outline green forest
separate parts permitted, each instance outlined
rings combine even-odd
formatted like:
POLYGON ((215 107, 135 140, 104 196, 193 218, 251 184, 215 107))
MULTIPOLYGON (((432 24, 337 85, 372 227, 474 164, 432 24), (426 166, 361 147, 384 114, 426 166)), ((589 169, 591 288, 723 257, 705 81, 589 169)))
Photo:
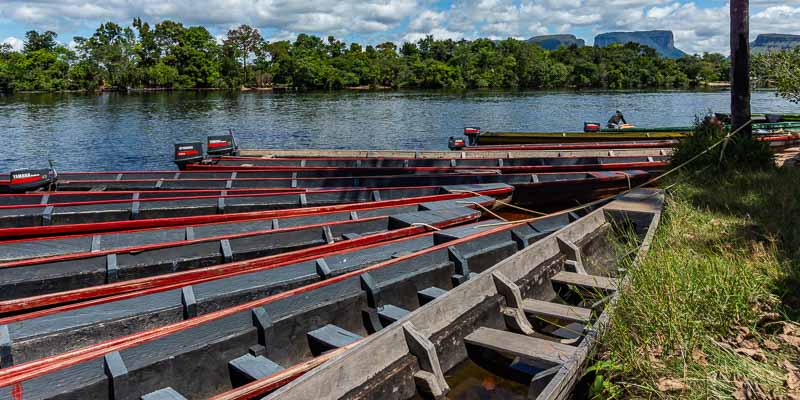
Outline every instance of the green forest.
POLYGON ((301 33, 294 41, 265 41, 258 30, 246 25, 230 30, 221 43, 204 27, 165 21, 153 25, 136 18, 130 26, 124 27, 111 22, 101 25, 91 37, 75 37, 70 48, 63 45, 55 32, 27 32, 23 50, 15 51, 8 45, 0 46, 0 92, 29 91, 239 88, 283 87, 304 90, 328 90, 354 87, 423 88, 465 89, 470 88, 518 88, 523 89, 578 88, 630 89, 641 88, 686 88, 713 81, 727 81, 730 61, 718 54, 687 56, 677 60, 662 58, 653 49, 633 43, 604 47, 563 47, 552 52, 533 44, 511 38, 498 41, 479 39, 470 41, 438 40, 430 35, 414 43, 407 42, 400 45, 390 42, 365 46, 355 43, 346 43, 330 36, 325 39, 301 33))

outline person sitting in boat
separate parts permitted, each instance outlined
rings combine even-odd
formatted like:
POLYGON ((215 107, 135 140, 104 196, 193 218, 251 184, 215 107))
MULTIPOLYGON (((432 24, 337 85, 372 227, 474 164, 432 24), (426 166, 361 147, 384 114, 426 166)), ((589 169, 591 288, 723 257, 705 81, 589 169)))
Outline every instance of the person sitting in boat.
POLYGON ((609 119, 608 124, 608 128, 615 129, 620 129, 623 125, 627 125, 627 123, 623 115, 620 110, 617 110, 613 116, 609 119))

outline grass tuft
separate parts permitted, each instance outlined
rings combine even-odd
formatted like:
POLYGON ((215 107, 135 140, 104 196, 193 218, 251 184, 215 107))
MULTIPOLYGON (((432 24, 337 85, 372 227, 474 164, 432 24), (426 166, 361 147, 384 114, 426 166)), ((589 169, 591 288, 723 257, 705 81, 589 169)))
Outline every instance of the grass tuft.
POLYGON ((712 177, 678 176, 676 185, 668 196, 663 219, 648 255, 637 267, 629 271, 630 286, 623 291, 612 314, 611 327, 602 339, 602 348, 592 372, 603 377, 591 387, 596 398, 785 398, 798 392, 787 376, 793 373, 784 361, 795 360, 800 352, 782 334, 800 335, 781 320, 797 318, 800 239, 800 169, 783 169, 725 173, 712 177))

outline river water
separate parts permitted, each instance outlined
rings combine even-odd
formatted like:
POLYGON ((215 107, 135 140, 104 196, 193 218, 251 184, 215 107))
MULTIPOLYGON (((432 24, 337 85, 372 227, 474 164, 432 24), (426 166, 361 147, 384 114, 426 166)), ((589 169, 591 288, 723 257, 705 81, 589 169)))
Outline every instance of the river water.
MULTIPOLYGON (((398 148, 444 150, 449 136, 460 136, 464 126, 478 126, 485 130, 548 131, 580 131, 584 121, 604 122, 617 109, 623 110, 628 122, 641 126, 690 125, 696 116, 711 110, 726 110, 729 106, 729 93, 725 91, 684 92, 680 91, 642 92, 477 92, 459 93, 428 91, 388 91, 285 94, 243 92, 186 92, 130 94, 22 94, 0 97, 0 131, 3 147, 0 151, 0 171, 44 166, 52 159, 60 170, 172 169, 172 145, 177 142, 204 141, 206 136, 234 130, 243 148, 278 148, 383 149, 398 148)), ((800 112, 800 107, 776 97, 773 92, 756 92, 753 96, 753 112, 800 112)))

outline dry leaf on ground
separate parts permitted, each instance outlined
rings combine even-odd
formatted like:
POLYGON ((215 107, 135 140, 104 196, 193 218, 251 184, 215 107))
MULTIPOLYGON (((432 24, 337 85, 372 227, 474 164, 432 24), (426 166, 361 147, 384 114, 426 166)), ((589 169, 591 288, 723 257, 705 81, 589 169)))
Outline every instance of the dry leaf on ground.
POLYGON ((745 355, 754 359, 758 361, 765 361, 766 357, 760 349, 742 348, 738 348, 734 351, 739 354, 745 355))
POLYGON ((694 349, 692 352, 692 359, 699 365, 704 366, 708 366, 709 364, 706 355, 702 350, 698 349, 694 349))
POLYGON ((732 394, 733 397, 738 400, 766 400, 773 399, 774 397, 765 393, 760 387, 759 385, 737 379, 734 383, 735 383, 736 389, 732 394))
POLYGON ((793 371, 789 371, 791 372, 788 372, 785 378, 786 382, 786 387, 790 390, 795 390, 800 389, 800 376, 797 372, 793 371))
POLYGON ((792 335, 785 334, 781 334, 777 336, 785 342, 795 347, 796 347, 800 348, 800 337, 792 335))
POLYGON ((671 378, 660 378, 657 385, 658 390, 663 392, 678 391, 682 391, 688 389, 688 386, 683 382, 677 379, 671 378))
POLYGON ((800 336, 800 326, 797 325, 789 322, 783 322, 783 334, 787 335, 796 336, 800 336))
POLYGON ((780 349, 780 345, 773 341, 768 339, 765 339, 763 343, 764 347, 770 350, 776 350, 780 349))
POLYGON ((778 313, 772 312, 767 312, 765 313, 764 313, 760 316, 758 324, 761 325, 771 322, 774 322, 779 320, 783 317, 778 313))

